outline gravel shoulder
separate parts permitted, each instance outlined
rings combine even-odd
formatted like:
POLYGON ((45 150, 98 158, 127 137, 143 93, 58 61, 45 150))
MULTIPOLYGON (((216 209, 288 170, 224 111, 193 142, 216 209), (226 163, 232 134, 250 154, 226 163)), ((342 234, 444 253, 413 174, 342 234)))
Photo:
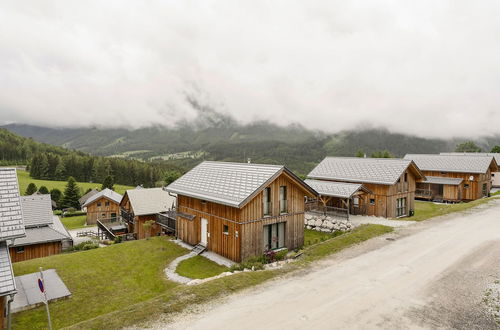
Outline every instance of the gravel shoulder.
POLYGON ((389 241, 384 237, 376 238, 335 255, 294 276, 279 279, 197 308, 195 312, 185 313, 167 323, 163 320, 147 325, 154 328, 222 329, 238 327, 244 329, 266 328, 279 329, 292 329, 310 327, 348 329, 387 328, 409 329, 418 328, 491 328, 495 326, 481 301, 489 281, 499 274, 497 266, 500 262, 500 201, 496 200, 477 208, 397 229, 389 241))

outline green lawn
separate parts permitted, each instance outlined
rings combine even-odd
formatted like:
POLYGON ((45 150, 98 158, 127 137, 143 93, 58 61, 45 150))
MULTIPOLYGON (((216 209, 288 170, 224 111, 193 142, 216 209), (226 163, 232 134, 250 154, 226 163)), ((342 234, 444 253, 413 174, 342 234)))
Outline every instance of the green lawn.
POLYGON ((69 230, 74 229, 81 228, 85 227, 86 219, 86 215, 80 215, 82 216, 68 217, 60 217, 61 220, 65 227, 69 230))
MULTIPOLYGON (((32 179, 27 171, 17 170, 18 178, 20 187, 20 191, 23 196, 28 185, 32 182, 39 188, 42 186, 46 186, 50 190, 56 188, 64 192, 67 181, 56 181, 44 180, 32 179)), ((101 184, 97 183, 77 182, 77 183, 81 190, 81 194, 85 193, 86 190, 96 188, 101 189, 101 184)), ((116 184, 114 186, 115 191, 122 194, 128 189, 132 189, 134 187, 116 184)))
POLYGON ((438 216, 445 215, 450 213, 463 211, 471 208, 488 202, 495 198, 484 198, 470 202, 466 203, 448 204, 437 204, 432 202, 422 201, 415 201, 415 215, 412 217, 401 218, 397 220, 421 221, 429 219, 438 216))
POLYGON ((350 232, 304 249, 304 254, 298 262, 289 264, 280 269, 254 272, 243 272, 227 277, 214 280, 198 285, 193 286, 179 285, 150 300, 131 305, 127 308, 113 313, 104 314, 98 317, 74 325, 70 329, 119 329, 162 317, 166 318, 184 310, 191 305, 209 302, 216 298, 226 296, 240 290, 263 283, 267 280, 298 270, 307 269, 309 263, 376 236, 391 232, 392 228, 379 225, 363 225, 350 232))
POLYGON ((309 229, 304 229, 304 245, 305 247, 322 242, 328 239, 338 236, 342 234, 342 232, 328 233, 321 232, 309 229))
MULTIPOLYGON (((50 307, 54 328, 59 328, 67 326, 105 314, 120 310, 127 309, 134 304, 148 300, 173 289, 177 284, 169 281, 164 278, 163 270, 172 260, 188 252, 176 244, 169 241, 164 237, 157 237, 147 240, 140 240, 113 245, 105 248, 59 255, 15 263, 13 268, 16 276, 38 271, 39 265, 46 269, 55 268, 72 294, 71 298, 51 303, 50 307)), ((33 310, 17 313, 13 317, 13 329, 41 329, 46 328, 46 315, 43 308, 38 308, 33 310)))
POLYGON ((184 260, 180 262, 176 270, 177 273, 182 276, 194 279, 203 279, 215 276, 220 274, 229 270, 229 268, 225 266, 220 265, 204 257, 198 255, 194 257, 184 260))

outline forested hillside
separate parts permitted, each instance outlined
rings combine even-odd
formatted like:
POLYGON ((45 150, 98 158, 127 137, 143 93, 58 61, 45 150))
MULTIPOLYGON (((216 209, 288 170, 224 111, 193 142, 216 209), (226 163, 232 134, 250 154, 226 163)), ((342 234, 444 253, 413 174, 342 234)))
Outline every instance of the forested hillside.
POLYGON ((31 139, 18 136, 4 129, 0 129, 0 151, 2 165, 28 165, 32 177, 36 179, 57 180, 65 180, 72 175, 77 181, 88 182, 103 182, 107 175, 111 175, 116 183, 133 186, 142 184, 147 187, 151 187, 164 179, 166 173, 173 171, 181 173, 183 169, 167 163, 147 163, 134 160, 93 156, 79 151, 75 151, 36 142, 31 139))

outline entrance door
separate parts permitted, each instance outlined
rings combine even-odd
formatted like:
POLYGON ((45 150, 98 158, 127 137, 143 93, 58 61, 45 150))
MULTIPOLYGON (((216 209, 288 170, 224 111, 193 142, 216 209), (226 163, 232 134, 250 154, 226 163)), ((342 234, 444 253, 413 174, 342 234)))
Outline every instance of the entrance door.
POLYGON ((201 239, 200 244, 207 246, 208 239, 207 235, 208 231, 208 220, 204 218, 202 218, 201 221, 201 239))

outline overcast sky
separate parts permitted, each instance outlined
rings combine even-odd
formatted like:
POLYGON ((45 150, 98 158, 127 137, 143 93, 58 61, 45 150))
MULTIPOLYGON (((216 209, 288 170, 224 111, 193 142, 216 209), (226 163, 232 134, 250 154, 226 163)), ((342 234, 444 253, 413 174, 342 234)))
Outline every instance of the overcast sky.
POLYGON ((298 122, 307 127, 333 132, 367 124, 420 135, 441 137, 486 135, 500 132, 500 1, 400 1, 345 1, 233 1, 186 1, 67 1, 3 1, 0 5, 0 122, 15 122, 59 126, 81 126, 92 125, 138 127, 154 124, 170 125, 180 119, 193 118, 195 112, 186 101, 187 95, 223 113, 232 114, 238 121, 267 120, 281 124, 298 122))

